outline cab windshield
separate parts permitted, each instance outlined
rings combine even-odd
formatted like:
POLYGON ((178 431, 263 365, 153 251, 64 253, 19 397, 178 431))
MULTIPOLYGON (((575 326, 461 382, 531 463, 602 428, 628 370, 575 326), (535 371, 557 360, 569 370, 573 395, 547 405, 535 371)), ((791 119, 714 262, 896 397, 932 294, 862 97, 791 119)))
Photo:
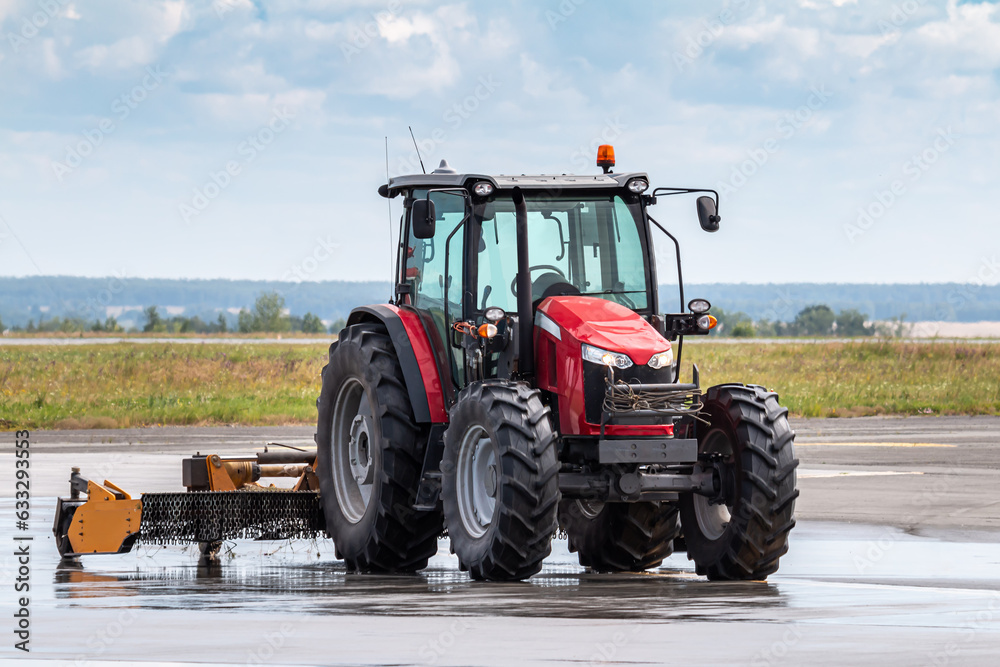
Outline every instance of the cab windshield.
MULTIPOLYGON (((637 204, 630 205, 617 195, 564 198, 533 198, 527 198, 529 250, 533 301, 549 293, 588 295, 611 300, 637 311, 649 309, 646 255, 637 217, 641 215, 637 204)), ((495 305, 509 312, 516 311, 516 287, 514 279, 517 273, 516 224, 514 205, 510 199, 497 199, 478 210, 480 237, 478 245, 478 281, 475 304, 481 309, 495 305)))

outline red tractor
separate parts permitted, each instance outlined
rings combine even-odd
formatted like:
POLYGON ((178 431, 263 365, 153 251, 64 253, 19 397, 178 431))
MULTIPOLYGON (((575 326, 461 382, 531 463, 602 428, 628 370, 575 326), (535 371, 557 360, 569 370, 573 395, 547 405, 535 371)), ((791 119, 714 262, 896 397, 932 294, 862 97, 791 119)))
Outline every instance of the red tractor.
POLYGON ((713 580, 762 579, 776 571, 787 546, 797 492, 792 430, 775 393, 755 385, 725 384, 701 390, 696 366, 689 382, 680 382, 683 336, 707 334, 715 324, 708 301, 694 298, 685 308, 678 241, 648 213, 658 197, 701 192, 696 209, 703 230, 718 230, 718 195, 709 189, 649 188, 646 173, 613 174, 613 148, 602 146, 597 160, 605 173, 585 176, 495 176, 457 173, 444 163, 432 173, 395 177, 378 190, 384 198, 404 197, 393 303, 355 308, 329 355, 318 405, 317 472, 328 533, 350 569, 363 572, 408 572, 424 568, 445 531, 462 568, 479 580, 522 580, 538 572, 560 527, 583 565, 602 572, 639 571, 658 566, 681 542, 700 573, 713 580), (681 313, 660 315, 653 245, 654 228, 667 236, 676 249, 681 313))

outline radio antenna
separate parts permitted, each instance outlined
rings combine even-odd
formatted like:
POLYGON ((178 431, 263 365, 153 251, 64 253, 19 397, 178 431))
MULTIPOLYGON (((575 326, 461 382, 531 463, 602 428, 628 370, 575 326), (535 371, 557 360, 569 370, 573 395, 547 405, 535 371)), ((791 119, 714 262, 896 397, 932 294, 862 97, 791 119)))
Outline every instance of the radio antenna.
POLYGON ((420 155, 419 148, 415 139, 411 126, 408 126, 418 158, 423 174, 426 174, 426 171, 420 155))
MULTIPOLYGON (((390 287, 390 304, 394 295, 394 289, 393 285, 394 281, 393 270, 393 244, 392 221, 391 199, 387 194, 388 219, 389 253, 389 273, 390 279, 389 283, 390 287)), ((390 177, 389 170, 388 139, 386 135, 385 140, 386 187, 388 191, 390 177)))

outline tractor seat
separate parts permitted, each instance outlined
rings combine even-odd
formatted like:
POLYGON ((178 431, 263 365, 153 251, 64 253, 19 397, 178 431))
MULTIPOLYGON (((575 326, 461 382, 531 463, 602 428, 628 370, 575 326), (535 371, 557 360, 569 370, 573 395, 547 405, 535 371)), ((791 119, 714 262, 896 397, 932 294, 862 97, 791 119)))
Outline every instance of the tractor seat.
POLYGON ((577 296, 581 294, 579 289, 573 285, 565 281, 562 277, 555 273, 551 272, 540 275, 532 284, 532 295, 536 297, 533 302, 533 310, 537 310, 541 302, 550 297, 555 296, 577 296))

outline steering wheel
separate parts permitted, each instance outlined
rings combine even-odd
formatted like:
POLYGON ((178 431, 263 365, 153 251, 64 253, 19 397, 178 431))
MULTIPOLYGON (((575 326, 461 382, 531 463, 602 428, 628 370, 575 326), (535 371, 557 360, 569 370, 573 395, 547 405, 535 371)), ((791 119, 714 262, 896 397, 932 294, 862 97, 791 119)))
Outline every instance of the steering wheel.
MULTIPOLYGON (((563 271, 557 267, 552 265, 536 265, 528 267, 529 277, 532 271, 546 269, 558 274, 563 280, 567 280, 567 278, 563 271)), ((513 278, 510 288, 512 293, 516 298, 517 294, 517 275, 513 278)))

